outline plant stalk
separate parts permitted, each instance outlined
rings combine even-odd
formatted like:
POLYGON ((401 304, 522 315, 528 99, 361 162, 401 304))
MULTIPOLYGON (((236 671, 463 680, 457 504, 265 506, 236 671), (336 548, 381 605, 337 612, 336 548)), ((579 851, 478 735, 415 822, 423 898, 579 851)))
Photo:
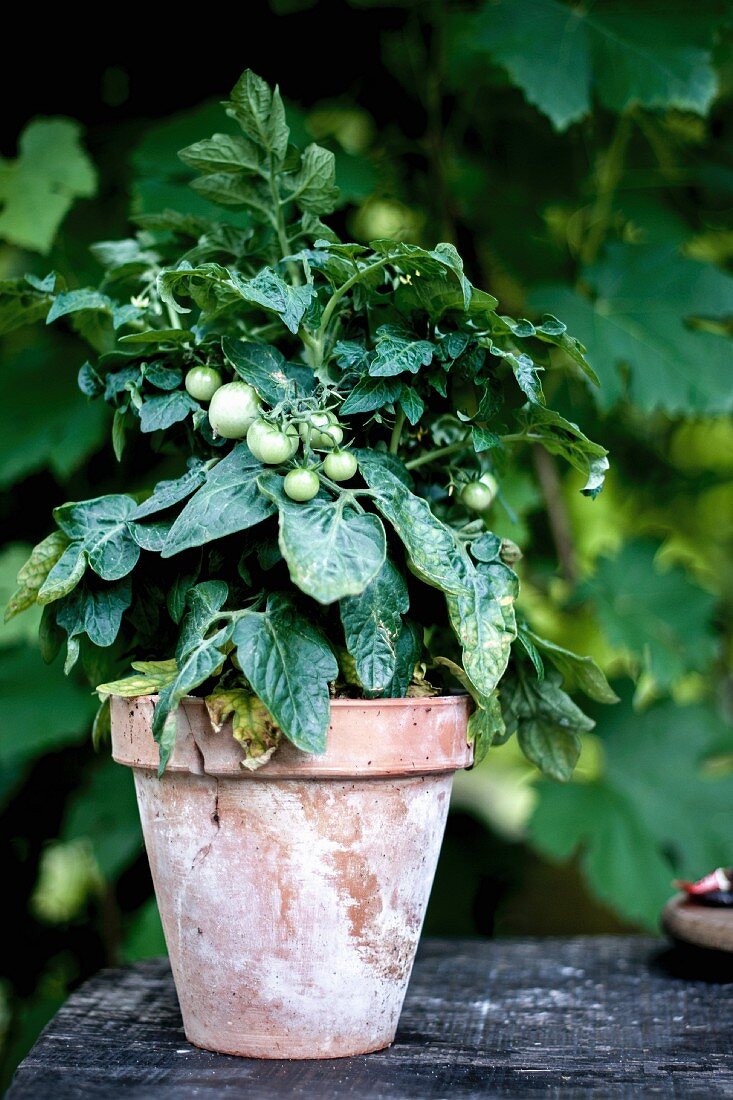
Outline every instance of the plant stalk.
POLYGON ((620 116, 613 138, 608 148, 599 158, 596 174, 597 184, 597 195, 591 211, 589 228, 580 250, 580 260, 583 267, 592 264, 595 260, 608 232, 613 212, 614 199, 624 168, 624 158, 633 127, 632 117, 627 113, 620 116))
POLYGON ((389 452, 394 455, 398 453, 401 436, 406 417, 404 411, 400 408, 397 413, 395 423, 392 430, 389 447, 389 452))
POLYGON ((532 448, 532 458, 546 507, 551 534, 556 551, 561 574, 570 584, 576 584, 578 577, 578 569, 572 529, 568 512, 562 491, 562 485, 553 456, 537 443, 532 448))

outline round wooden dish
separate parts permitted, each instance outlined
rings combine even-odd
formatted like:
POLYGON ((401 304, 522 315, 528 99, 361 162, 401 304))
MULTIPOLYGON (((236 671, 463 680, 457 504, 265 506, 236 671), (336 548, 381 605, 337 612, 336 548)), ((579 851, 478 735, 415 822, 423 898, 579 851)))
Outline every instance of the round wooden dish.
POLYGON ((672 898, 663 909, 662 924, 665 931, 671 938, 696 947, 717 951, 733 953, 733 908, 723 908, 707 907, 689 901, 686 895, 680 894, 672 898))

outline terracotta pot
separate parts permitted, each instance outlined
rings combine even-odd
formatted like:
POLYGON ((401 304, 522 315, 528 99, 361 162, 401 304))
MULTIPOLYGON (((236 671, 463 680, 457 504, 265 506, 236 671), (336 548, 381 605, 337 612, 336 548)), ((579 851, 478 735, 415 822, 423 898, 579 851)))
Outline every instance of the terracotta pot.
POLYGON ((365 1053, 388 1046, 393 1040, 420 933, 442 840, 454 770, 470 765, 472 754, 466 743, 467 700, 466 696, 364 701, 333 701, 326 753, 306 756, 286 743, 266 766, 253 773, 241 767, 241 750, 227 726, 215 735, 201 700, 190 698, 179 707, 177 745, 164 777, 157 779, 158 751, 150 732, 155 697, 112 700, 113 758, 133 768, 146 845, 186 1033, 192 1044, 217 1051, 260 1058, 327 1058, 365 1053))

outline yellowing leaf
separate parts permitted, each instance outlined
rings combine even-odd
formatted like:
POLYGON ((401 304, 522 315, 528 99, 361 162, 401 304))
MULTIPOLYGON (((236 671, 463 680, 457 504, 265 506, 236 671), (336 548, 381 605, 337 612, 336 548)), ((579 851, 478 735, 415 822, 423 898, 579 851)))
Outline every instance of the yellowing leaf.
POLYGON ((132 667, 139 675, 129 677, 99 685, 96 689, 99 694, 132 697, 149 694, 155 694, 173 682, 178 672, 176 659, 169 659, 161 661, 139 662, 132 662, 132 667))
POLYGON ((265 764, 272 756, 280 742, 281 732, 267 709, 257 697, 243 690, 216 691, 205 698, 205 702, 214 731, 219 732, 226 721, 231 717, 233 737, 242 745, 246 754, 241 765, 250 770, 255 770, 265 764))
POLYGON ((28 560, 21 568, 17 576, 18 587, 9 600, 5 612, 4 618, 6 622, 36 602, 38 592, 50 571, 62 555, 69 541, 64 533, 58 530, 53 532, 34 548, 28 560))

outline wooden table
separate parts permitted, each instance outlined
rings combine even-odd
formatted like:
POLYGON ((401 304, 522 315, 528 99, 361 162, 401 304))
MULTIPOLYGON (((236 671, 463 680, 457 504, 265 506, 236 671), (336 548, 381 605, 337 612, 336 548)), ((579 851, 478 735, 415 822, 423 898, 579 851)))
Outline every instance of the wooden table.
POLYGON ((19 1069, 8 1096, 12 1100, 68 1100, 93 1097, 130 1100, 191 1100, 195 1097, 262 1099, 276 1097, 371 1100, 486 1098, 496 1096, 665 1096, 687 1098, 733 1095, 733 975, 667 948, 665 942, 649 938, 600 936, 570 939, 473 941, 429 940, 423 945, 414 972, 395 1045, 387 1051, 357 1058, 322 1062, 261 1062, 202 1052, 185 1043, 168 963, 160 959, 98 974, 77 991, 55 1017, 19 1069))

